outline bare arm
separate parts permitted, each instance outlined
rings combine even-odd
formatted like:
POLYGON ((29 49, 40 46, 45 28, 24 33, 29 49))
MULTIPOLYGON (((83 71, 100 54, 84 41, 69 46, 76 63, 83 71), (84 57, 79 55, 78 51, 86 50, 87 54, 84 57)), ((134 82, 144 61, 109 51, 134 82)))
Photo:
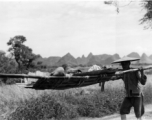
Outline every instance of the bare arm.
POLYGON ((147 80, 147 77, 144 73, 142 67, 141 70, 140 68, 138 72, 137 70, 137 75, 138 79, 142 85, 145 85, 147 80))

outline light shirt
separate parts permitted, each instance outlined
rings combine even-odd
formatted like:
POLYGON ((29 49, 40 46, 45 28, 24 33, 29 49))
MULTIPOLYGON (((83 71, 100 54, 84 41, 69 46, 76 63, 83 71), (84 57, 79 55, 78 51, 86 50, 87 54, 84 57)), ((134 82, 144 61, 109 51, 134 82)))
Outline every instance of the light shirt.
POLYGON ((65 71, 63 67, 59 67, 55 69, 51 74, 51 75, 56 76, 65 76, 65 71))

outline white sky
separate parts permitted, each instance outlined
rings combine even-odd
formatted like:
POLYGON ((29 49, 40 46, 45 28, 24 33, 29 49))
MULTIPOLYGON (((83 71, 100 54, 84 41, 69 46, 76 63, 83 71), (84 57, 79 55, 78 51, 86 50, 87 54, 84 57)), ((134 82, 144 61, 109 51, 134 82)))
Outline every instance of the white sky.
MULTIPOLYGON (((37 0, 29 1, 13 1, 0 1, 0 50, 8 51, 7 43, 11 37, 18 35, 22 35, 27 38, 26 45, 33 49, 34 54, 39 54, 43 57, 56 56, 62 56, 69 52, 75 57, 78 57, 83 55, 87 56, 91 51, 94 55, 105 54, 113 54, 118 53, 121 57, 128 54, 132 52, 137 52, 141 55, 144 51, 148 55, 152 55, 152 41, 151 43, 152 31, 150 30, 143 30, 144 26, 139 24, 139 20, 142 18, 145 11, 141 8, 140 4, 141 2, 137 1, 131 2, 128 6, 124 7, 120 7, 120 12, 118 15, 114 6, 104 4, 103 0, 93 1, 78 1, 74 0, 68 1, 47 1, 49 0, 41 1, 35 1, 37 0)), ((128 3, 127 0, 120 2, 120 5, 124 5, 128 3)))

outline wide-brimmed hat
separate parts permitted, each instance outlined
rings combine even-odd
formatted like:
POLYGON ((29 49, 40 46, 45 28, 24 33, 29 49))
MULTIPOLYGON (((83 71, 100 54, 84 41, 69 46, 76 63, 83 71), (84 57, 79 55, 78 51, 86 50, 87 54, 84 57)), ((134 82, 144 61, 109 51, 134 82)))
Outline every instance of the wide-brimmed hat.
POLYGON ((119 63, 127 61, 136 61, 141 59, 137 58, 134 58, 126 56, 124 57, 113 62, 112 61, 112 65, 114 63, 119 63))

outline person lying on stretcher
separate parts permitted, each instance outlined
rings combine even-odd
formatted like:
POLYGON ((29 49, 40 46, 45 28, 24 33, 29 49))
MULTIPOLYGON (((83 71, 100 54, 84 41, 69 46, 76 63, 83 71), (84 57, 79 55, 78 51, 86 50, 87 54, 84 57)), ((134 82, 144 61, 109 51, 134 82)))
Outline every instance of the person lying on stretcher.
POLYGON ((62 66, 55 69, 50 75, 53 76, 71 76, 75 73, 81 73, 81 70, 77 69, 71 68, 66 64, 63 64, 62 66))

